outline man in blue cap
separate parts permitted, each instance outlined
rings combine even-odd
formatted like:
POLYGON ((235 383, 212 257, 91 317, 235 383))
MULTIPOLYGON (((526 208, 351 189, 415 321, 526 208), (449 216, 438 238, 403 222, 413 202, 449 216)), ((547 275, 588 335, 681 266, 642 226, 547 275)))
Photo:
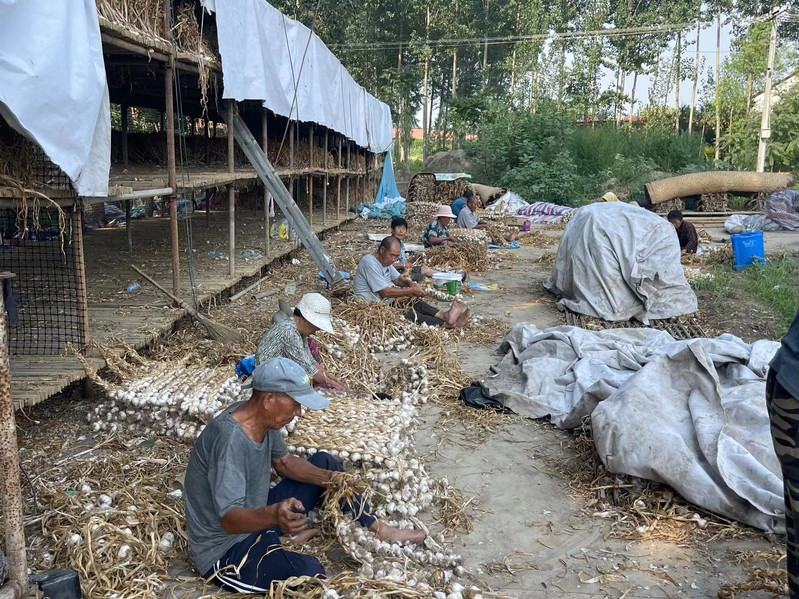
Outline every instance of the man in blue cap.
MULTIPOLYGON (((316 558, 283 549, 279 538, 281 534, 298 535, 296 540, 305 541, 316 533, 306 529, 304 514, 318 504, 334 473, 342 471, 342 466, 327 453, 318 452, 309 461, 288 454, 280 429, 301 414, 301 407, 322 411, 330 402, 312 388, 308 375, 298 364, 286 358, 274 358, 256 367, 252 379, 252 396, 248 401, 234 404, 217 417, 204 429, 190 455, 185 481, 186 516, 191 558, 199 574, 233 593, 268 593, 272 581, 298 576, 322 576, 325 571, 316 558), (270 490, 271 468, 284 479, 270 490)), ((380 522, 372 516, 368 505, 356 506, 360 524, 373 530, 379 539, 391 542, 421 542, 426 537, 422 531, 396 529, 380 522)))

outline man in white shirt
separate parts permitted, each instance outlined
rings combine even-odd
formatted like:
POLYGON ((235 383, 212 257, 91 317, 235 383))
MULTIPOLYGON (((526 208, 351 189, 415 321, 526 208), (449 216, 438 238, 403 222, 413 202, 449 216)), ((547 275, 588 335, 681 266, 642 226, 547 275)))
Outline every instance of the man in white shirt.
MULTIPOLYGON (((462 208, 456 222, 458 227, 464 229, 486 229, 489 227, 485 224, 480 222, 476 212, 480 202, 474 197, 471 197, 466 206, 462 208)), ((514 232, 504 237, 505 241, 512 242, 518 238, 518 234, 514 232)))

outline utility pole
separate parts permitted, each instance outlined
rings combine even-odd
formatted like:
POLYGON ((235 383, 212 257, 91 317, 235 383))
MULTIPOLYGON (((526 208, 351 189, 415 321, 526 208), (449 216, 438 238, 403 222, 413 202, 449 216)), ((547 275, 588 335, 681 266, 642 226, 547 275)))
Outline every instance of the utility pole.
MULTIPOLYGON (((425 51, 423 94, 423 120, 422 124, 423 140, 423 162, 427 161, 428 153, 428 138, 429 134, 428 125, 428 112, 432 109, 429 106, 429 74, 430 48, 426 44, 425 51)), ((428 3, 426 15, 426 40, 429 40, 430 8, 428 3)))
POLYGON ((776 50, 777 36, 777 15, 772 12, 772 24, 771 28, 768 61, 764 94, 760 136, 756 172, 764 172, 768 141, 771 135, 771 124, 772 84, 776 50))

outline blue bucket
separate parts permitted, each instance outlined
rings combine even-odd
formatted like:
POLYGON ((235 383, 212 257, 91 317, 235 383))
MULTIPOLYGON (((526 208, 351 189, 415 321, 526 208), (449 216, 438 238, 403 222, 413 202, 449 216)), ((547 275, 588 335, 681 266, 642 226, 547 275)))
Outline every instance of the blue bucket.
POLYGON ((735 259, 734 270, 743 270, 755 264, 765 266, 766 262, 765 260, 764 237, 763 232, 751 232, 732 235, 731 238, 735 259))

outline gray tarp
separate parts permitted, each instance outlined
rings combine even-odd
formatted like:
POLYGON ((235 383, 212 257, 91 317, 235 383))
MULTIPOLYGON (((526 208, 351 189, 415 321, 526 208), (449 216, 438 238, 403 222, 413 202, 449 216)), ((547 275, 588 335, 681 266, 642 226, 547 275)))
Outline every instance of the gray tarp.
POLYGON ((634 318, 645 323, 650 319, 663 319, 692 313, 698 310, 697 299, 685 277, 680 260, 680 249, 675 230, 667 220, 642 208, 618 202, 591 204, 578 210, 565 230, 551 275, 544 285, 547 289, 562 298, 558 304, 575 312, 610 321, 625 321, 634 318))
POLYGON ((598 454, 608 470, 666 483, 691 502, 706 509, 765 530, 784 531, 782 477, 770 437, 764 381, 769 361, 780 344, 763 340, 750 345, 729 334, 714 339, 676 340, 666 332, 649 329, 618 329, 595 332, 565 326, 539 331, 533 324, 516 324, 503 343, 505 358, 494 368, 498 375, 486 382, 491 393, 516 413, 533 418, 549 417, 559 428, 574 428, 589 414, 598 454))

